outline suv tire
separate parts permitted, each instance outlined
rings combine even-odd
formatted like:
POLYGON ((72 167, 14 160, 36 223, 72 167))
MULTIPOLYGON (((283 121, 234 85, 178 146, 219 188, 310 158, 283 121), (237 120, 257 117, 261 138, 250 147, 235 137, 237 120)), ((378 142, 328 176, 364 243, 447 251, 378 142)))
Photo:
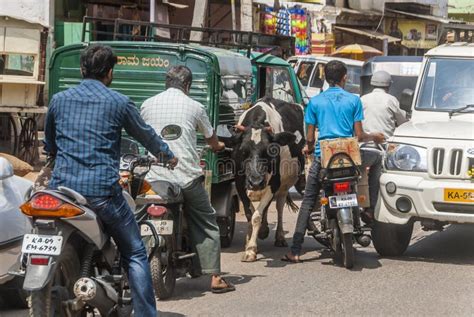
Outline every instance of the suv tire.
POLYGON ((410 242, 413 230, 413 222, 409 221, 407 224, 401 225, 385 223, 375 221, 374 227, 372 233, 373 243, 376 250, 381 256, 385 256, 389 257, 402 255, 406 250, 410 242))

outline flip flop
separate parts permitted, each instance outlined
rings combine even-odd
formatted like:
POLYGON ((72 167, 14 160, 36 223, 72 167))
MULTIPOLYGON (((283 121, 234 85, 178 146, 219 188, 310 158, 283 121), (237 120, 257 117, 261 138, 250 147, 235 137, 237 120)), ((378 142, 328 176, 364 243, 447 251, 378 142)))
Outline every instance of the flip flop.
POLYGON ((228 292, 235 291, 235 286, 232 284, 228 282, 223 278, 221 276, 221 281, 225 283, 227 285, 224 287, 213 287, 211 288, 211 292, 217 294, 227 293, 228 292))
POLYGON ((287 254, 285 254, 285 255, 281 260, 286 262, 293 263, 301 263, 304 261, 300 260, 296 260, 289 258, 287 254))

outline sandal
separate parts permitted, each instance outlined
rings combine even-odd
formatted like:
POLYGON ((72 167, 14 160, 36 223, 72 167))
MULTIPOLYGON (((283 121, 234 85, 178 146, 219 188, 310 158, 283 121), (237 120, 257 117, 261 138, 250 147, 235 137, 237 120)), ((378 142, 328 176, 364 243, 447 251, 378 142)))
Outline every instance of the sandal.
POLYGON ((280 260, 287 262, 294 263, 302 263, 302 260, 298 259, 293 259, 288 256, 288 254, 284 254, 286 255, 280 260))
POLYGON ((223 278, 222 277, 220 278, 221 282, 220 285, 224 285, 226 286, 211 287, 212 294, 213 293, 220 294, 229 292, 234 291, 235 291, 235 286, 232 284, 228 282, 223 278))

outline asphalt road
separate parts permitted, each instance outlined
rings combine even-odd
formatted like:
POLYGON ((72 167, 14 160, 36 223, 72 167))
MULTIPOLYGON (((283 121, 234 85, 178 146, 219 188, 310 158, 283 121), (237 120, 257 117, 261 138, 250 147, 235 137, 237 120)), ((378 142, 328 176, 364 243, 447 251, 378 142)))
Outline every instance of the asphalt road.
MULTIPOLYGON (((306 253, 303 257, 304 263, 290 264, 279 260, 288 249, 273 247, 273 235, 276 224, 276 212, 271 209, 269 213, 269 221, 273 231, 268 239, 260 242, 258 260, 254 263, 240 263, 247 226, 242 215, 239 215, 233 246, 222 251, 222 269, 237 288, 235 292, 217 295, 209 292, 209 278, 183 279, 178 281, 174 297, 170 300, 157 302, 163 316, 273 316, 359 315, 428 316, 474 316, 474 226, 450 226, 443 232, 424 232, 417 226, 410 246, 404 257, 388 259, 380 258, 372 247, 356 249, 356 266, 351 270, 336 266, 327 253, 311 238, 307 238, 304 246, 306 253)), ((285 210, 284 218, 286 231, 293 232, 296 215, 285 210)), ((18 317, 27 315, 25 311, 0 311, 1 317, 18 317)), ((287 233, 287 242, 292 237, 287 233)))

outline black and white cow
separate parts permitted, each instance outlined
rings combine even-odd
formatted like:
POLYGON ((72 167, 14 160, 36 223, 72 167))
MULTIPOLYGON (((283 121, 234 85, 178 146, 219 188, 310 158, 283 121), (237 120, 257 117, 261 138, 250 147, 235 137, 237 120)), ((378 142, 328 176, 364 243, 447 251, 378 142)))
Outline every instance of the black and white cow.
POLYGON ((242 114, 236 129, 237 133, 233 136, 233 154, 236 165, 236 187, 244 207, 249 226, 246 242, 245 253, 241 261, 249 262, 256 261, 257 253, 257 237, 266 238, 269 231, 266 216, 270 204, 275 198, 278 215, 278 221, 274 245, 282 247, 287 246, 284 236, 282 224, 282 217, 284 205, 287 200, 289 190, 296 182, 303 167, 304 161, 301 154, 305 143, 304 136, 304 109, 299 105, 285 102, 270 98, 265 98, 260 100, 242 114), (260 202, 256 210, 248 197, 247 190, 260 191, 260 202))

